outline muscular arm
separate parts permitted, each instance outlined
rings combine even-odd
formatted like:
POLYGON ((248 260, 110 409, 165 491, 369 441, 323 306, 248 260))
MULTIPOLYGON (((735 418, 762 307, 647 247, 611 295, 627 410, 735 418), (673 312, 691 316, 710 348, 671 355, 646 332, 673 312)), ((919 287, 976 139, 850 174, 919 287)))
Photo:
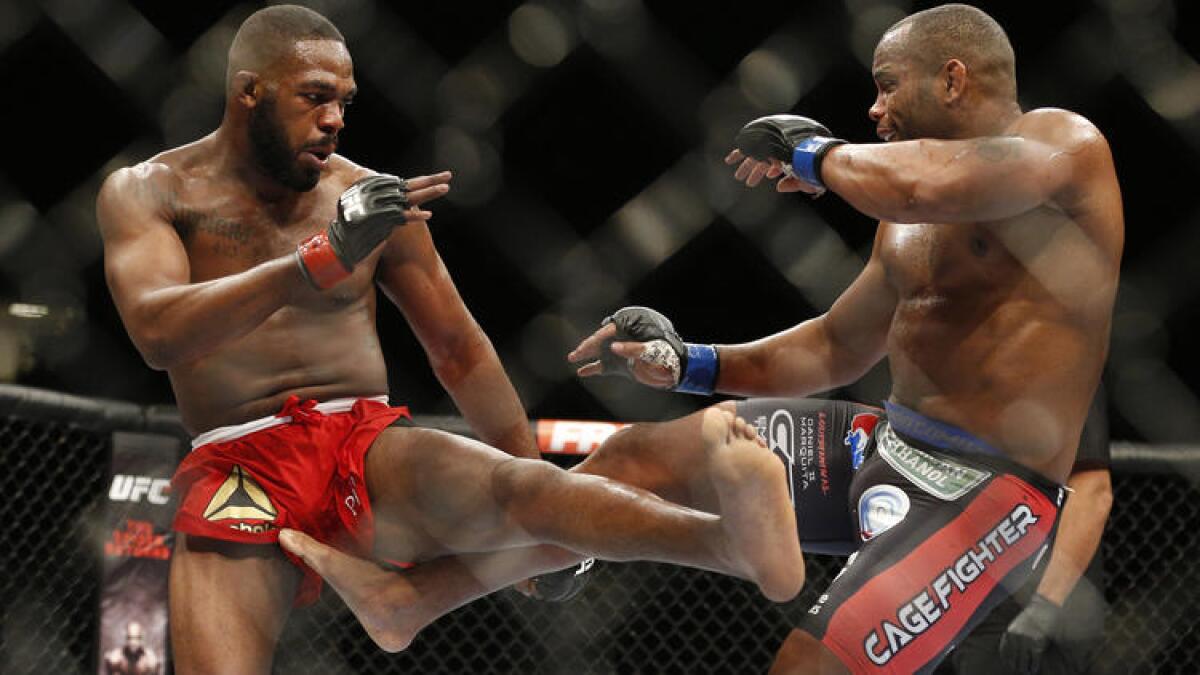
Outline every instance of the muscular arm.
POLYGON ((132 340, 150 367, 161 370, 201 357, 225 343, 249 333, 288 301, 293 288, 303 280, 292 256, 271 260, 238 274, 200 283, 190 283, 190 265, 182 242, 168 219, 164 168, 142 165, 117 171, 107 179, 97 199, 97 216, 104 243, 106 279, 118 309, 132 340))
POLYGON ((1050 201, 1069 209, 1085 196, 1080 184, 1092 168, 1109 160, 1107 145, 1100 133, 1084 119, 1061 110, 1027 114, 1028 120, 1011 135, 958 140, 919 140, 882 144, 844 145, 830 150, 820 168, 825 185, 863 213, 884 220, 903 223, 966 223, 998 220, 1023 213, 1050 201))
POLYGON ((1110 474, 1107 469, 1093 469, 1073 473, 1068 480, 1068 486, 1074 491, 1068 500, 1061 516, 1056 538, 1045 573, 1036 591, 1053 602, 1061 606, 1084 572, 1098 549, 1111 506, 1112 496, 1110 474))
POLYGON ((402 312, 425 350, 435 374, 482 441, 516 456, 539 458, 524 409, 491 343, 465 306, 434 246, 426 225, 412 223, 394 232, 386 245, 379 269, 378 280, 385 293, 402 312))
POLYGON ((898 301, 895 292, 887 281, 882 262, 878 259, 881 234, 887 225, 882 223, 877 231, 875 251, 858 278, 847 288, 826 313, 782 332, 750 343, 719 346, 720 368, 717 390, 723 393, 751 396, 805 396, 856 381, 885 356, 887 333, 898 301))

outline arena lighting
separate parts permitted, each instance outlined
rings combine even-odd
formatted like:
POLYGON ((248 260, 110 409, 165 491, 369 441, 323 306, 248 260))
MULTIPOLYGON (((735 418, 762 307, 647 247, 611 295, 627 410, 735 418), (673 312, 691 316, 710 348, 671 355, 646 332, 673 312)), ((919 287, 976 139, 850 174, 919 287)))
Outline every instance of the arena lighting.
POLYGON ((11 303, 8 308, 8 314, 14 317, 26 319, 39 319, 47 317, 50 313, 50 308, 44 305, 24 303, 11 303))

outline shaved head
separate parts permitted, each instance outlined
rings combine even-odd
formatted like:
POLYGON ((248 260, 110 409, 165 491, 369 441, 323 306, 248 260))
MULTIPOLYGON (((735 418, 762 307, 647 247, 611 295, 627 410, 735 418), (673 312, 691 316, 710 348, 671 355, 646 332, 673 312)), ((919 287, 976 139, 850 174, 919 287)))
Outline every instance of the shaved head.
POLYGON ((313 10, 295 5, 279 5, 257 11, 244 21, 236 34, 229 52, 227 75, 227 84, 232 85, 234 75, 239 71, 264 73, 290 57, 297 42, 308 40, 332 40, 345 44, 345 39, 338 29, 328 20, 313 10))
POLYGON ((989 15, 974 7, 962 4, 947 4, 912 14, 898 22, 887 30, 877 50, 894 50, 894 55, 914 64, 927 75, 936 74, 950 59, 957 59, 965 65, 973 80, 990 89, 996 95, 1016 99, 1015 56, 1010 42, 1002 27, 989 15))

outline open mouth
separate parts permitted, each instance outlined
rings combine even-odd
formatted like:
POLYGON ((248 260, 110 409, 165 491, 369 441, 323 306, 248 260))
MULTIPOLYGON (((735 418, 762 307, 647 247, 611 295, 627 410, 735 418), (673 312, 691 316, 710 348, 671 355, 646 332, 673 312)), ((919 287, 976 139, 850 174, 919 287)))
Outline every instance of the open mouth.
POLYGON ((323 168, 328 162, 329 157, 333 154, 333 148, 325 146, 320 147, 312 147, 306 148, 299 154, 303 157, 310 156, 314 162, 323 168))

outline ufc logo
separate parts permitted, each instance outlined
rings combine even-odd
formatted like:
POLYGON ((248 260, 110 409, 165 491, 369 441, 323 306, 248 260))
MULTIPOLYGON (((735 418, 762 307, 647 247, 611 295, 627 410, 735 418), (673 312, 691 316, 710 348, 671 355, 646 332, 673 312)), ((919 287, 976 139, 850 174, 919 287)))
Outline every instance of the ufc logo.
POLYGON ((154 479, 144 476, 135 476, 116 474, 113 479, 109 493, 110 500, 117 501, 139 502, 144 495, 151 504, 165 504, 169 501, 167 495, 170 483, 169 479, 154 479))

